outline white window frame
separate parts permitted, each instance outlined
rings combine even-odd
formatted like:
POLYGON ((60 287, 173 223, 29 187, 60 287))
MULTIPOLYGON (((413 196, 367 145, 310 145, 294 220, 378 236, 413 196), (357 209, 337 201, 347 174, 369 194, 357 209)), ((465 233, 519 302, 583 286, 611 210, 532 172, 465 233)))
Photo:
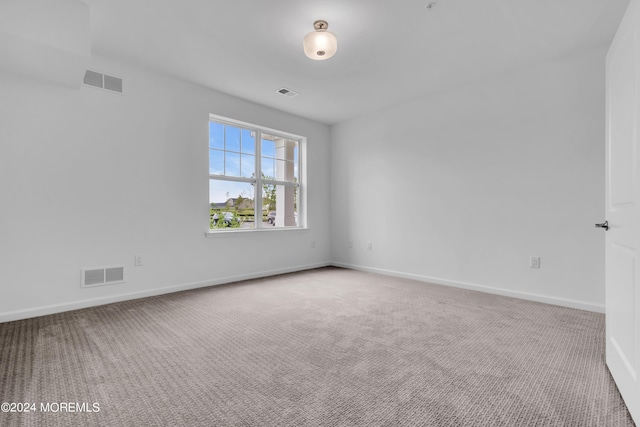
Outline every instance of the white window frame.
MULTIPOLYGON (((255 132, 255 178, 237 177, 223 175, 209 174, 209 185, 212 180, 248 183, 255 183, 256 193, 254 197, 254 228, 246 229, 242 228, 212 229, 208 227, 206 235, 219 235, 233 233, 272 232, 307 229, 306 212, 306 205, 307 193, 305 168, 306 170, 306 148, 307 138, 302 136, 245 122, 213 114, 209 114, 209 121, 225 125, 229 125, 249 130, 255 132), (298 179, 297 183, 272 179, 262 179, 261 168, 262 134, 298 141, 298 179), (261 220, 262 216, 263 199, 262 192, 263 184, 280 185, 288 187, 297 187, 297 226, 280 227, 264 226, 261 220)), ((207 142, 207 150, 211 150, 208 137, 207 142)), ((211 206, 210 201, 207 205, 209 214, 211 206)))

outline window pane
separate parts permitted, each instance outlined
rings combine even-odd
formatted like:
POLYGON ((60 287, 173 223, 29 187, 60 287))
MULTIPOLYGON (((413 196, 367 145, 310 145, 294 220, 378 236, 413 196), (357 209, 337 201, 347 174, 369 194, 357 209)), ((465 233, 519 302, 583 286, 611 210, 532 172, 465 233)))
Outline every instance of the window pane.
POLYGON ((275 161, 276 167, 276 174, 275 179, 279 181, 292 182, 297 182, 296 170, 292 161, 277 160, 275 161))
POLYGON ((275 179, 275 160, 271 158, 267 158, 263 157, 261 159, 261 169, 262 177, 268 179, 275 179))
POLYGON ((263 175, 278 181, 293 182, 298 182, 299 178, 298 171, 298 161, 299 145, 298 141, 270 135, 263 135, 262 145, 263 149, 262 158, 263 175), (276 161, 272 164, 269 160, 270 157, 275 157, 276 161))
POLYGON ((241 176, 249 178, 255 177, 255 156, 242 154, 241 157, 241 176))
POLYGON ((210 129, 209 130, 209 144, 210 148, 224 149, 224 125, 218 123, 210 122, 209 125, 210 129))
POLYGON ((274 158, 276 154, 275 147, 275 143, 273 140, 265 139, 263 137, 262 141, 261 150, 262 150, 261 155, 264 157, 269 157, 274 158))
POLYGON ((223 230, 227 229, 248 228, 255 228, 254 209, 254 185, 247 183, 242 183, 210 179, 210 218, 209 216, 210 229, 223 230))
POLYGON ((299 221, 297 211, 297 199, 298 187, 266 184, 263 187, 263 227, 292 227, 299 226, 299 221))
POLYGON ((240 129, 232 126, 226 125, 225 128, 225 149, 228 151, 240 152, 240 129))
POLYGON ((240 154, 237 153, 225 152, 225 176, 240 176, 240 154))
POLYGON ((277 159, 293 161, 296 157, 297 141, 287 139, 279 137, 273 137, 275 145, 275 156, 277 159))
POLYGON ((255 154, 255 132, 243 128, 242 133, 242 154, 255 154))
POLYGON ((210 150, 210 163, 209 174, 213 174, 222 175, 224 174, 224 152, 217 150, 210 150))

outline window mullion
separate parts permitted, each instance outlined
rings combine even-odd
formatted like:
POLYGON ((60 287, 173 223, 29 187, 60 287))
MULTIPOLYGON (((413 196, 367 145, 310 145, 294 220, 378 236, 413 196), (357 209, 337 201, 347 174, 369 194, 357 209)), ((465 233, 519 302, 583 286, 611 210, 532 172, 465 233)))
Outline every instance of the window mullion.
POLYGON ((299 183, 297 182, 286 181, 270 180, 263 180, 263 183, 266 184, 279 185, 289 187, 299 187, 299 183))
POLYGON ((255 148, 256 157, 255 162, 256 180, 256 184, 254 198, 254 206, 255 210, 254 214, 255 222, 255 228, 259 229, 262 228, 262 213, 263 209, 262 192, 262 185, 261 158, 261 131, 255 130, 256 137, 255 148))
POLYGON ((240 182, 245 183, 252 183, 256 180, 254 178, 250 178, 238 177, 233 176, 229 177, 224 175, 214 175, 210 174, 209 177, 210 179, 222 181, 240 182))

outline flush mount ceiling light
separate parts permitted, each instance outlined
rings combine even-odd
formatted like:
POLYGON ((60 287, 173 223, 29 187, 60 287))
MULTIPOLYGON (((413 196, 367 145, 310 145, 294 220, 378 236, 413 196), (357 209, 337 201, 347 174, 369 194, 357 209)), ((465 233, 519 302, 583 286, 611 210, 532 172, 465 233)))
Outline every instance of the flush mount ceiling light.
POLYGON ((314 27, 315 31, 309 33, 305 36, 303 41, 304 51, 307 57, 314 60, 323 60, 331 58, 337 52, 337 39, 334 33, 327 31, 328 23, 323 20, 318 20, 314 22, 314 27))

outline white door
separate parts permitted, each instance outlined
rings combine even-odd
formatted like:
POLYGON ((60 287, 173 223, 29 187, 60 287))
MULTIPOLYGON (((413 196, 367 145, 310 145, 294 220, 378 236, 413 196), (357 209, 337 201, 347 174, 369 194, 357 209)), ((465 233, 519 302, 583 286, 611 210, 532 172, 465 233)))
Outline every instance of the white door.
POLYGON ((632 0, 607 55, 607 137, 606 170, 606 219, 610 228, 605 232, 606 256, 606 359, 609 369, 636 424, 640 424, 640 181, 640 125, 640 0, 632 0))

